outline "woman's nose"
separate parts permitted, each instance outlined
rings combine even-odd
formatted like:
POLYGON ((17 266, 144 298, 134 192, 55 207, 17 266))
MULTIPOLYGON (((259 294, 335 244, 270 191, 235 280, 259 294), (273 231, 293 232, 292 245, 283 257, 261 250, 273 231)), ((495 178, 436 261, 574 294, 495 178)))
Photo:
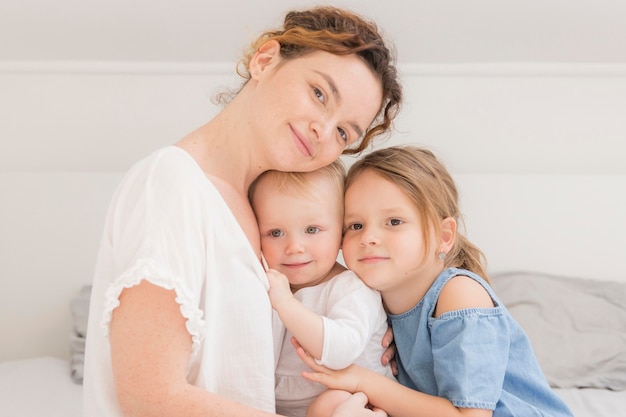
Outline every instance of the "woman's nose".
POLYGON ((325 142, 329 140, 332 136, 334 131, 334 125, 330 119, 322 114, 318 119, 314 121, 311 125, 316 137, 319 142, 325 142))

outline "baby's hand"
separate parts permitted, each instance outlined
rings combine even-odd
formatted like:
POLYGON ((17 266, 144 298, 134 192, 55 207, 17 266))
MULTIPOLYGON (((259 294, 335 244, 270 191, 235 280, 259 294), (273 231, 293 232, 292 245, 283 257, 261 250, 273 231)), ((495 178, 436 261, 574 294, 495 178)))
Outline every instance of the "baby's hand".
POLYGON ((288 279, 285 275, 273 269, 268 269, 267 275, 270 286, 270 288, 268 292, 272 306, 276 310, 279 305, 293 298, 288 279))

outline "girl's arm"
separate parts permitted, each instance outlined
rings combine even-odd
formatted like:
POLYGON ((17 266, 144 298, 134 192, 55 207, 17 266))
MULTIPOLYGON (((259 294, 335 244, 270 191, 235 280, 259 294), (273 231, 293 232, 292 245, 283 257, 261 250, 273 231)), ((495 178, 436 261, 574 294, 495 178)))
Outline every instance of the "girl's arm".
MULTIPOLYGON (((302 347, 296 346, 300 358, 315 372, 303 374, 305 378, 321 383, 330 388, 341 389, 351 392, 362 391, 367 395, 371 404, 384 410, 393 417, 412 416, 416 417, 434 415, 441 416, 490 417, 494 414, 491 410, 481 409, 457 408, 448 399, 429 395, 410 389, 396 382, 369 370, 353 365, 343 370, 333 371, 314 362, 302 347)), ((463 276, 459 276, 450 280, 441 291, 435 314, 437 317, 445 312, 468 308, 486 308, 493 307, 493 302, 484 288, 473 279, 463 276)))
POLYGON ((320 383, 331 389, 339 389, 351 392, 362 392, 368 397, 369 401, 374 407, 382 409, 391 416, 398 417, 430 417, 434 416, 443 417, 489 417, 493 414, 491 410, 477 409, 463 409, 455 407, 449 400, 439 397, 429 395, 410 389, 393 380, 368 369, 353 365, 342 370, 332 370, 316 363, 311 356, 306 353, 302 347, 297 347, 298 356, 315 372, 304 372, 303 376, 307 379, 320 383))
POLYGON ((270 286, 269 295, 272 306, 276 311, 284 325, 310 354, 317 359, 320 359, 322 355, 324 336, 323 320, 321 316, 311 311, 293 296, 289 284, 287 277, 283 274, 273 269, 268 269, 267 275, 270 286))
POLYGON ((192 344, 191 337, 185 328, 185 320, 175 299, 174 291, 162 288, 143 280, 140 284, 124 290, 119 297, 120 305, 113 310, 110 333, 112 363, 118 400, 125 416, 137 417, 144 416, 157 416, 215 417, 219 416, 268 417, 277 415, 257 410, 191 385, 186 379, 186 372, 192 344))

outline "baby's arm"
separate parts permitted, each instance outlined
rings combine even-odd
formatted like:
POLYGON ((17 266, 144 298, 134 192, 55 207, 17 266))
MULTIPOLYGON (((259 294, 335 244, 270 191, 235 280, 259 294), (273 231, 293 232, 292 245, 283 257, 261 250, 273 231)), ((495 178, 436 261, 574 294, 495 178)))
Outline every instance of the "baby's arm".
POLYGON ((269 269, 267 275, 270 286, 269 295, 272 306, 279 316, 285 326, 305 349, 316 359, 320 359, 322 355, 324 336, 323 320, 322 317, 312 312, 293 296, 289 284, 287 277, 283 274, 273 269, 269 269))

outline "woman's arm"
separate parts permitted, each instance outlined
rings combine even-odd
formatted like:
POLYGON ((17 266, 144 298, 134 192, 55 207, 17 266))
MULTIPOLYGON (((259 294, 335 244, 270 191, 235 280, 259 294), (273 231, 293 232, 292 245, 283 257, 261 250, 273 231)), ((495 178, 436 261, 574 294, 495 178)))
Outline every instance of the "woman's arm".
POLYGON ((175 293, 143 280, 140 284, 124 290, 120 296, 120 305, 113 310, 110 334, 112 363, 118 399, 124 415, 131 417, 156 416, 200 416, 205 417, 218 416, 267 417, 276 415, 257 410, 191 385, 185 378, 192 344, 191 337, 185 328, 185 319, 180 312, 180 306, 175 300, 175 293))
POLYGON ((397 362, 395 359, 396 349, 395 343, 393 339, 393 331, 390 325, 386 331, 381 342, 382 347, 386 349, 381 357, 381 364, 385 366, 389 364, 392 370, 393 375, 396 376, 398 375, 398 371, 397 362))

